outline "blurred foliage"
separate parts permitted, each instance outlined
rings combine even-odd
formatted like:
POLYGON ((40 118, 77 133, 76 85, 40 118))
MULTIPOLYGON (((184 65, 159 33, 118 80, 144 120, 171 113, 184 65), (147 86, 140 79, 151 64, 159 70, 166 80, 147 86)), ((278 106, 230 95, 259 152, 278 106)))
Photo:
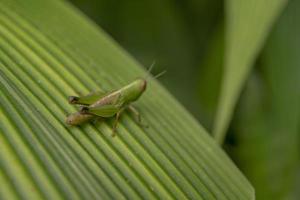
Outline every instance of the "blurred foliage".
MULTIPOLYGON (((299 177, 295 173, 300 170, 299 163, 299 107, 300 63, 298 54, 300 46, 299 39, 300 31, 299 0, 289 1, 285 9, 283 5, 288 1, 242 1, 238 2, 229 0, 225 3, 232 3, 236 12, 256 18, 240 21, 242 36, 250 39, 246 41, 237 40, 237 36, 232 36, 231 40, 236 41, 236 45, 230 54, 233 59, 239 59, 241 51, 248 51, 249 60, 245 61, 245 71, 241 72, 242 76, 237 81, 233 76, 233 82, 238 82, 236 90, 230 103, 233 110, 235 100, 239 102, 234 114, 225 143, 226 149, 252 182, 257 190, 258 199, 296 199, 299 192, 299 177), (264 29, 270 28, 275 15, 280 15, 268 38, 268 31, 250 33, 259 28, 264 29), (238 100, 244 80, 248 80, 238 100), (253 37, 257 37, 258 45, 254 47, 253 37), (254 71, 249 70, 255 65, 254 71), (253 16, 256 12, 261 14, 253 16), (284 8, 281 16, 281 8, 284 8), (259 59, 255 62, 257 55, 259 59), (247 7, 247 3, 252 5, 247 7)), ((224 8, 223 1, 193 0, 182 1, 178 0, 169 1, 163 0, 146 1, 72 0, 72 2, 88 15, 140 61, 143 65, 149 66, 155 59, 157 63, 154 74, 165 68, 168 72, 161 80, 180 101, 205 125, 207 129, 211 129, 217 107, 220 90, 225 85, 220 85, 223 73, 224 59, 224 54, 229 53, 224 45, 226 32, 228 25, 223 12, 224 8)), ((238 21, 240 18, 235 16, 231 12, 226 16, 238 21)), ((238 73, 240 64, 236 63, 236 68, 232 69, 232 73, 238 73)), ((231 118, 227 116, 225 125, 220 127, 226 127, 231 118)), ((227 128, 221 128, 224 133, 227 128)), ((233 89, 228 87, 228 91, 233 89)))
POLYGON ((270 29, 285 6, 287 0, 250 0, 246 1, 232 0, 227 0, 225 8, 226 8, 225 22, 226 26, 225 31, 224 62, 224 74, 222 78, 220 94, 218 102, 218 107, 214 121, 213 132, 212 132, 216 141, 222 144, 228 127, 237 101, 245 81, 247 78, 251 70, 256 58, 262 47, 270 31, 270 29))
POLYGON ((278 22, 268 40, 264 50, 257 64, 257 68, 250 78, 239 105, 232 128, 234 129, 237 146, 231 151, 239 161, 239 165, 256 187, 256 191, 258 199, 283 199, 293 194, 294 190, 293 186, 299 165, 299 146, 300 96, 299 88, 300 84, 300 59, 299 55, 300 45, 300 28, 299 24, 300 14, 298 11, 300 7, 300 2, 295 0, 290 2, 285 12, 278 22))

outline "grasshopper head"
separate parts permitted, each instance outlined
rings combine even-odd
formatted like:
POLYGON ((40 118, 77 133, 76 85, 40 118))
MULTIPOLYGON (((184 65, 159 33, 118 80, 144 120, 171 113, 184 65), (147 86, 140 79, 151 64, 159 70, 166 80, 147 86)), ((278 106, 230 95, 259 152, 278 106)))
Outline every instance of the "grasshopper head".
POLYGON ((137 79, 138 84, 140 85, 140 89, 142 92, 146 90, 147 85, 147 81, 145 79, 141 78, 139 79, 137 79))
POLYGON ((133 88, 135 88, 136 92, 141 94, 145 91, 147 87, 147 83, 146 79, 140 78, 136 79, 132 84, 133 88))
POLYGON ((128 85, 121 89, 121 91, 123 95, 123 99, 125 103, 127 103, 132 102, 138 99, 146 89, 147 85, 147 81, 146 80, 142 78, 139 78, 137 79, 128 85))

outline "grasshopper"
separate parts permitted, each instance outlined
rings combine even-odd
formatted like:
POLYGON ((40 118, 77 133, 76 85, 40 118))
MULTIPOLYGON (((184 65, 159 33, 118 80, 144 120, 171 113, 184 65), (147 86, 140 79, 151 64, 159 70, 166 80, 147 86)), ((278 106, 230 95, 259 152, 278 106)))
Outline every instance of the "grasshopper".
MULTIPOLYGON (((113 132, 112 136, 115 136, 117 124, 121 114, 125 109, 127 109, 136 115, 139 124, 141 124, 141 117, 139 113, 131 104, 133 102, 139 99, 146 89, 147 85, 147 80, 143 78, 138 78, 129 84, 117 90, 110 92, 106 93, 102 92, 97 92, 89 94, 85 96, 80 97, 74 96, 69 96, 68 100, 70 104, 77 104, 81 105, 80 110, 77 112, 69 115, 66 120, 66 123, 70 125, 79 125, 83 123, 87 122, 97 117, 104 118, 108 118, 115 117, 115 121, 113 125, 113 132)), ((156 78, 166 72, 164 71, 153 78, 156 78)))

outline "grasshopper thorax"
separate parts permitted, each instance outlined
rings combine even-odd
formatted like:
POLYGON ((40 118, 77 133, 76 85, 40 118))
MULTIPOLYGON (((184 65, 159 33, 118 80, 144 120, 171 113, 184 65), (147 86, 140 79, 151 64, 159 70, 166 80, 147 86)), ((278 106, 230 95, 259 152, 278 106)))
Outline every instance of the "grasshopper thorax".
POLYGON ((147 81, 146 80, 142 78, 139 78, 134 81, 121 89, 120 90, 120 91, 122 94, 125 101, 129 103, 130 102, 132 102, 138 99, 146 89, 147 85, 147 81))

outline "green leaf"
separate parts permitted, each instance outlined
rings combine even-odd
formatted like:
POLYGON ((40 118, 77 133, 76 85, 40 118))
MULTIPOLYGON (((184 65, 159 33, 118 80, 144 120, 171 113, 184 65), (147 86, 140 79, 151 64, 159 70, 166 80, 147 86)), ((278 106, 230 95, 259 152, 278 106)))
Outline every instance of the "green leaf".
POLYGON ((240 160, 239 165, 253 184, 256 189, 257 199, 288 199, 294 191, 295 179, 299 166, 299 142, 300 108, 300 94, 299 90, 300 80, 300 59, 299 55, 300 47, 300 28, 298 24, 300 3, 298 0, 291 0, 288 5, 287 8, 272 32, 260 59, 259 68, 251 78, 241 99, 241 105, 238 106, 238 111, 234 121, 233 126, 236 131, 236 140, 239 145, 235 151, 235 159, 240 160))
POLYGON ((112 128, 110 120, 101 123, 87 124, 77 127, 70 127, 65 124, 66 115, 77 110, 67 102, 67 95, 87 94, 91 91, 116 89, 128 83, 138 76, 146 76, 145 70, 101 30, 85 18, 68 4, 60 1, 20 0, 1 0, 0 7, 0 131, 0 196, 4 199, 59 199, 63 198, 74 199, 197 199, 254 199, 254 189, 227 156, 188 112, 162 87, 154 80, 149 83, 148 89, 136 105, 141 112, 143 118, 150 128, 144 129, 136 124, 134 118, 125 113, 122 116, 117 131, 117 137, 111 138, 112 128))
POLYGON ((225 56, 224 72, 219 101, 213 132, 215 139, 220 143, 222 143, 228 126, 230 122, 233 111, 241 90, 250 70, 254 63, 256 58, 264 43, 272 25, 279 14, 286 4, 287 0, 251 0, 247 1, 233 0, 226 0, 226 17, 225 56))

